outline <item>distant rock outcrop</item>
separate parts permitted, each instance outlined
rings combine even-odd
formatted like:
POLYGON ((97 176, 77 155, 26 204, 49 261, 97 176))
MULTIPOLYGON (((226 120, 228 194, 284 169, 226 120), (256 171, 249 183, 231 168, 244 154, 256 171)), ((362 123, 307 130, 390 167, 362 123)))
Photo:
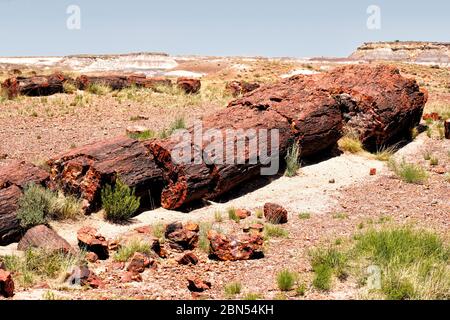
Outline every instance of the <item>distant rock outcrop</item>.
POLYGON ((397 41, 395 42, 385 42, 365 43, 356 50, 350 57, 349 59, 371 61, 383 60, 392 61, 398 61, 429 64, 450 64, 450 43, 432 42, 407 42, 397 41))

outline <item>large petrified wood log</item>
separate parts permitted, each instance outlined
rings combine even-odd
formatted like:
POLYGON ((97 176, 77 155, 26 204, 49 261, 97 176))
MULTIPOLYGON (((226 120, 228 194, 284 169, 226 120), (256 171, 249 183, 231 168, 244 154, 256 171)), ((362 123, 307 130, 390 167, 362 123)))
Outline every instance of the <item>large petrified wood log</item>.
POLYGON ((160 78, 148 78, 143 75, 113 75, 93 76, 81 75, 76 80, 76 84, 79 90, 86 90, 89 86, 93 84, 104 85, 109 87, 113 90, 120 90, 134 86, 148 88, 152 89, 156 89, 160 86, 172 86, 172 83, 170 79, 160 78))
POLYGON ((5 245, 19 240, 23 231, 17 218, 16 213, 18 206, 18 201, 22 193, 23 188, 30 183, 34 183, 44 185, 49 177, 47 172, 29 163, 23 162, 19 162, 0 168, 0 245, 5 245))
POLYGON ((18 95, 35 96, 46 96, 51 95, 57 93, 63 93, 64 89, 63 87, 64 83, 70 79, 59 73, 57 73, 47 76, 19 77, 15 77, 7 79, 3 82, 2 86, 7 92, 10 99, 18 95))
POLYGON ((343 102, 344 106, 342 111, 348 126, 359 134, 361 140, 368 149, 373 150, 381 146, 392 144, 410 136, 411 130, 418 125, 422 116, 424 107, 428 98, 428 94, 426 90, 419 87, 415 80, 406 78, 401 75, 399 69, 393 66, 385 65, 368 66, 364 65, 352 65, 338 68, 326 73, 314 75, 313 79, 317 82, 317 86, 336 94, 347 94, 343 102))
POLYGON ((28 230, 22 238, 18 244, 18 250, 25 251, 30 248, 37 248, 42 249, 48 252, 52 252, 73 253, 74 251, 70 244, 53 230, 48 227, 44 225, 38 225, 28 230))
POLYGON ((141 197, 141 205, 145 206, 154 203, 158 204, 162 186, 162 173, 141 141, 136 140, 125 137, 117 137, 108 140, 95 143, 69 151, 48 161, 51 171, 50 176, 52 189, 61 188, 64 192, 75 195, 85 200, 85 209, 88 213, 98 208, 100 204, 100 197, 101 189, 107 184, 113 184, 118 176, 127 185, 136 189, 136 195, 141 197))

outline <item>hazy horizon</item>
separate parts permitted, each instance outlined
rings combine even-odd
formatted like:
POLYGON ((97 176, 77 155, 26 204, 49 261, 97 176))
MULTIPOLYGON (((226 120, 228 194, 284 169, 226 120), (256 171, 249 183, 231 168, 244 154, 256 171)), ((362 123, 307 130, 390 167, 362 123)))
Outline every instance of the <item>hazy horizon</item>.
POLYGON ((449 42, 450 19, 446 16, 450 9, 450 2, 434 0, 418 3, 402 0, 395 1, 381 0, 351 0, 344 2, 320 0, 309 2, 282 0, 276 2, 266 1, 245 1, 230 0, 225 3, 198 0, 194 4, 174 0, 154 3, 140 0, 121 2, 74 0, 0 0, 0 57, 58 56, 86 54, 117 54, 147 52, 167 53, 171 55, 222 56, 308 57, 346 57, 365 42, 392 41, 422 41, 449 42), (375 4, 380 10, 380 26, 371 30, 366 23, 372 14, 366 10, 375 4), (74 4, 79 10, 79 29, 70 29, 67 24, 75 12, 67 9, 74 4))

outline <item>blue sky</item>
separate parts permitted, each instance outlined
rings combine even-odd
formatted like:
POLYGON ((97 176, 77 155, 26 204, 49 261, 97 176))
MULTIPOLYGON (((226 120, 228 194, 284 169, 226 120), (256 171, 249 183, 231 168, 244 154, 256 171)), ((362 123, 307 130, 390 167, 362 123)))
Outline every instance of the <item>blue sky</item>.
POLYGON ((115 1, 95 0, 0 0, 0 56, 57 55, 88 53, 120 53, 144 51, 166 52, 172 54, 288 56, 296 57, 317 56, 347 56, 361 43, 367 41, 413 40, 450 41, 450 0, 411 1, 403 0, 344 0, 340 1, 324 0, 301 1, 297 0, 226 0, 166 0, 162 1, 142 0, 115 1), (78 5, 81 10, 81 30, 69 30, 66 26, 67 15, 66 10, 69 5, 78 5), (369 30, 366 26, 368 15, 366 11, 369 5, 378 5, 381 10, 381 30, 369 30))

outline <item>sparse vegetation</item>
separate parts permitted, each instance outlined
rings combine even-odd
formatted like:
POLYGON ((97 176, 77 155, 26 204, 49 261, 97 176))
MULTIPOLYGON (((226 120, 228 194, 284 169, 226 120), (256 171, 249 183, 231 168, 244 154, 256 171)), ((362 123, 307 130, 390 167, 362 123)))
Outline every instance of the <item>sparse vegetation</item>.
POLYGON ((391 159, 388 164, 390 169, 399 177, 404 181, 408 183, 420 184, 425 182, 427 180, 428 176, 425 170, 419 165, 414 164, 410 163, 406 163, 404 160, 399 163, 393 159, 391 159))
POLYGON ((264 227, 264 232, 265 238, 269 239, 272 238, 287 238, 289 234, 288 234, 287 230, 286 230, 280 226, 271 224, 265 224, 264 227))
POLYGON ((380 148, 375 152, 375 159, 377 160, 386 162, 390 160, 393 155, 395 154, 397 146, 392 146, 386 147, 384 146, 380 148))
POLYGON ((247 295, 246 293, 242 299, 243 300, 252 301, 256 300, 260 300, 264 299, 263 295, 258 293, 247 293, 247 295))
POLYGON ((210 253, 210 242, 208 239, 208 233, 212 228, 212 224, 207 222, 203 222, 199 224, 199 238, 198 245, 201 250, 208 254, 210 253))
POLYGON ((234 221, 238 223, 240 222, 240 219, 236 212, 236 209, 231 207, 227 209, 227 211, 229 219, 234 221))
POLYGON ((113 187, 110 185, 105 186, 101 193, 102 206, 105 212, 105 218, 112 222, 125 222, 129 220, 137 210, 140 205, 140 198, 135 196, 135 191, 131 188, 125 184, 119 179, 117 179, 115 184, 113 187))
POLYGON ((218 210, 217 211, 216 210, 214 214, 215 220, 215 222, 219 223, 223 222, 223 219, 222 212, 218 210))
POLYGON ((264 217, 264 213, 262 209, 257 209, 256 208, 255 213, 257 219, 262 219, 264 217))
POLYGON ((417 127, 416 127, 412 129, 411 132, 411 139, 414 140, 418 137, 419 133, 419 131, 417 127))
POLYGON ((29 184, 25 189, 23 194, 19 200, 19 210, 18 208, 17 216, 20 221, 21 226, 26 229, 38 225, 47 223, 49 219, 59 220, 68 219, 74 219, 82 214, 81 201, 72 196, 64 196, 36 184, 29 184))
POLYGON ((174 121, 168 129, 164 129, 159 133, 159 137, 162 138, 167 138, 169 137, 178 130, 183 129, 187 128, 186 127, 185 121, 183 117, 179 117, 174 121))
POLYGON ((65 93, 70 94, 72 94, 76 92, 77 91, 77 87, 73 83, 66 81, 63 85, 63 89, 65 93))
POLYGON ((90 83, 86 89, 87 92, 97 95, 105 95, 111 92, 112 90, 109 86, 102 84, 92 83, 91 85, 90 83))
POLYGON ((299 219, 304 220, 309 219, 311 218, 311 214, 308 212, 303 212, 299 214, 299 219))
POLYGON ((296 295, 299 296, 304 296, 306 294, 307 288, 306 284, 304 283, 300 283, 295 290, 296 291, 296 295))
POLYGON ((290 177, 296 176, 298 171, 300 167, 299 159, 300 153, 300 148, 298 144, 294 143, 289 149, 286 156, 286 167, 285 176, 290 177))
POLYGON ((150 130, 145 130, 145 131, 137 133, 129 133, 128 136, 129 137, 133 139, 140 140, 147 140, 155 137, 156 135, 156 133, 154 131, 150 130))
POLYGON ((340 220, 346 219, 348 218, 348 214, 344 212, 336 212, 338 213, 333 213, 332 215, 333 219, 342 219, 340 220))
POLYGON ((228 296, 234 296, 240 294, 242 289, 242 286, 240 282, 231 282, 224 287, 225 294, 228 296))
POLYGON ((290 291, 293 287, 298 277, 297 273, 289 271, 288 269, 284 269, 277 274, 277 280, 278 288, 282 291, 290 291))
POLYGON ((159 222, 152 225, 152 232, 153 236, 159 239, 162 239, 164 236, 165 227, 163 223, 159 222))
POLYGON ((121 246, 114 256, 114 260, 120 262, 126 262, 137 252, 145 254, 149 254, 151 251, 150 245, 140 240, 135 239, 130 241, 130 242, 123 246, 121 246))
POLYGON ((325 249, 318 249, 311 251, 311 263, 314 273, 313 286, 320 290, 327 291, 331 289, 332 279, 334 273, 339 279, 345 279, 347 275, 346 269, 347 267, 347 260, 346 256, 333 247, 325 249))
POLYGON ((358 153, 364 151, 363 146, 361 141, 360 140, 358 135, 354 132, 348 129, 346 129, 347 132, 345 136, 341 138, 338 142, 338 146, 341 151, 345 152, 354 153, 358 153))
POLYGON ((430 158, 430 165, 433 166, 437 166, 439 164, 439 160, 438 158, 433 156, 433 157, 430 158))
POLYGON ((68 255, 58 252, 48 252, 44 250, 30 249, 25 252, 23 256, 17 256, 13 255, 0 257, 0 261, 4 263, 7 270, 13 272, 15 280, 23 287, 27 288, 32 286, 39 281, 49 279, 55 279, 65 275, 74 266, 81 264, 84 260, 84 253, 82 252, 78 255, 68 255))

